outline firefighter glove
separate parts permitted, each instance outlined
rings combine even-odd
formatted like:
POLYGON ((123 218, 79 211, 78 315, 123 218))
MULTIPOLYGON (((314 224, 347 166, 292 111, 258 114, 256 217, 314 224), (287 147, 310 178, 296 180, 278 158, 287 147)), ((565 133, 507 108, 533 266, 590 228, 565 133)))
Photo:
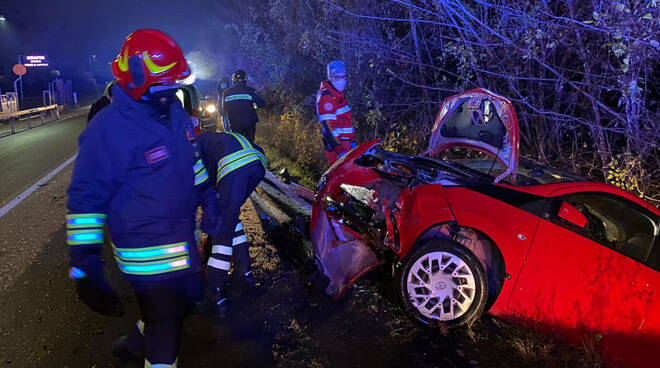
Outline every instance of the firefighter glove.
POLYGON ((94 311, 102 315, 115 316, 122 316, 124 313, 123 306, 119 297, 106 281, 102 274, 102 269, 97 271, 87 272, 75 267, 72 267, 69 274, 70 278, 74 279, 78 296, 82 302, 94 311))

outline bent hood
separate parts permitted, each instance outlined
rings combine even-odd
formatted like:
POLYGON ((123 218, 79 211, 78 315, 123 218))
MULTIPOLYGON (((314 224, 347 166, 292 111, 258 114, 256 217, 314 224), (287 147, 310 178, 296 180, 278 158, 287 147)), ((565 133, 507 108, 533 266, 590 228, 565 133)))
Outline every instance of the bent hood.
POLYGON ((494 183, 498 182, 510 174, 514 183, 517 172, 519 155, 519 128, 516 113, 510 101, 485 89, 476 89, 451 96, 444 100, 436 117, 427 149, 423 155, 436 156, 447 150, 458 147, 476 150, 496 158, 507 169, 495 179, 494 183))

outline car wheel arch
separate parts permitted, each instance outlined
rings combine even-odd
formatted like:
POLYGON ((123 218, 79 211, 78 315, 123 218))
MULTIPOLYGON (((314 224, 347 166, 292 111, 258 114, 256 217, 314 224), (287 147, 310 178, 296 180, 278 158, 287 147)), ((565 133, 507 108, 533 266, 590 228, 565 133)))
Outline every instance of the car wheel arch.
POLYGON ((471 251, 479 260, 487 275, 489 291, 488 300, 486 307, 486 312, 495 303, 503 286, 506 275, 506 265, 504 258, 500 249, 493 239, 484 232, 476 228, 467 226, 461 226, 453 222, 442 222, 434 225, 428 228, 420 234, 413 244, 416 244, 427 239, 442 237, 456 241, 471 251), (447 228, 451 230, 447 234, 447 228))

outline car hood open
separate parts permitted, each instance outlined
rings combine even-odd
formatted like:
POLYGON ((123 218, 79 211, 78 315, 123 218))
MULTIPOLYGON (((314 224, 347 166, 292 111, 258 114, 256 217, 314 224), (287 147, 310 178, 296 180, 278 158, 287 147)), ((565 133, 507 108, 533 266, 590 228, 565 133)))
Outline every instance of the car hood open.
POLYGON ((422 154, 433 157, 453 148, 466 148, 479 151, 496 158, 507 169, 494 180, 495 184, 510 174, 513 183, 517 174, 519 154, 519 128, 516 113, 510 101, 485 89, 476 89, 451 96, 444 100, 436 117, 429 142, 428 149, 422 154))

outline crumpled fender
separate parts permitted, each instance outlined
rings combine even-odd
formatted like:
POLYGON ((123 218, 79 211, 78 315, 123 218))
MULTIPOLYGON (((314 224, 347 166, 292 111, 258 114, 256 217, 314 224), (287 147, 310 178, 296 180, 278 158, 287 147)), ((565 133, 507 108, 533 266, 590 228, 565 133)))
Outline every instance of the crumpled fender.
POLYGON ((438 224, 456 221, 455 217, 447 200, 441 184, 432 184, 415 187, 412 190, 404 189, 398 201, 395 205, 400 209, 395 213, 396 223, 400 236, 399 245, 399 249, 393 249, 396 254, 402 258, 407 255, 417 240, 429 229, 438 224))
POLYGON ((382 263, 364 240, 356 239, 349 233, 342 233, 340 238, 335 231, 342 231, 340 227, 333 227, 326 213, 314 205, 310 227, 311 239, 314 245, 316 257, 316 263, 319 269, 330 281, 326 288, 326 294, 338 299, 350 286, 364 274, 382 263))

